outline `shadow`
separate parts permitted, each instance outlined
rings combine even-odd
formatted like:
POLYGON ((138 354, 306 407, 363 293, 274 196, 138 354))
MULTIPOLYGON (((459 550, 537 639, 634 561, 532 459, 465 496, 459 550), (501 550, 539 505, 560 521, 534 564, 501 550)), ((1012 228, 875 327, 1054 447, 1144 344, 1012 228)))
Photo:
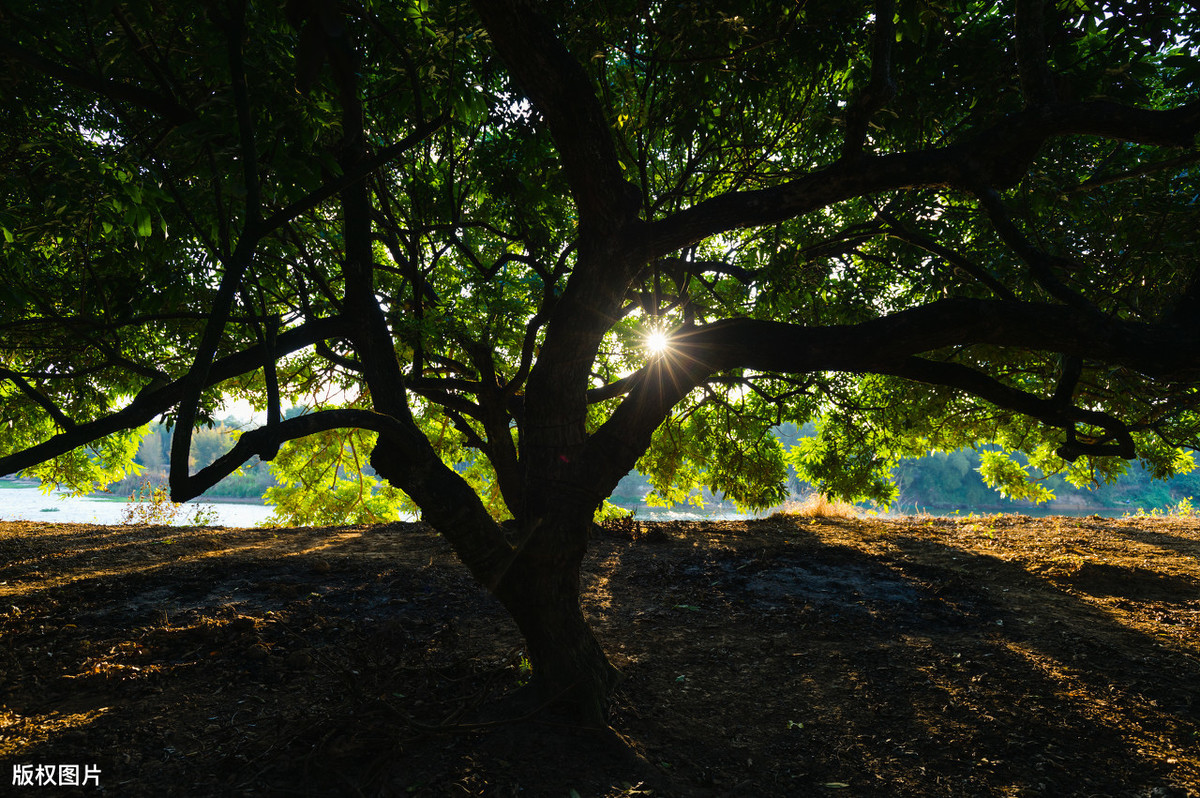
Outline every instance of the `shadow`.
POLYGON ((125 796, 184 795, 398 795, 444 794, 440 776, 449 748, 470 762, 468 737, 451 729, 430 733, 515 686, 513 653, 521 640, 500 605, 472 582, 468 573, 449 557, 446 542, 426 530, 379 527, 318 549, 314 545, 341 532, 294 536, 285 545, 257 551, 253 542, 227 547, 219 559, 156 563, 156 568, 79 579, 33 592, 20 614, 0 613, 0 665, 7 677, 0 690, 8 743, 1 742, 4 761, 99 763, 103 785, 125 796), (401 748, 409 754, 402 775, 392 769, 401 748))
MULTIPOLYGON (((677 757, 662 766, 720 794, 818 794, 829 785, 849 785, 855 795, 1144 795, 1157 786, 1163 795, 1187 795, 1182 785, 1195 784, 1200 722, 1195 690, 1200 671, 1194 644, 1187 650, 1122 623, 1118 612, 1086 600, 1011 561, 922 538, 899 535, 867 541, 876 551, 825 541, 854 536, 855 522, 822 523, 809 528, 797 524, 768 533, 747 524, 745 541, 732 535, 703 547, 678 538, 673 558, 657 547, 628 543, 608 573, 610 619, 629 619, 630 632, 609 631, 624 647, 628 733, 677 757), (639 594, 624 573, 654 585, 651 604, 624 597, 639 594)), ((1068 588, 1089 595, 1144 601, 1195 602, 1198 594, 1193 579, 1092 564, 1081 568, 1068 588)))
POLYGON ((1156 530, 1152 528, 1148 529, 1124 524, 1114 524, 1109 529, 1131 540, 1150 545, 1162 550, 1200 560, 1200 532, 1194 537, 1186 537, 1156 530))
POLYGON ((1075 572, 1062 578, 1073 589, 1095 596, 1107 596, 1142 601, 1158 601, 1172 603, 1184 603, 1200 599, 1200 580, 1189 577, 1170 575, 1144 568, 1124 568, 1108 564, 1086 562, 1075 572))
POLYGON ((0 541, 0 595, 13 602, 36 602, 44 592, 71 583, 102 580, 149 578, 152 582, 155 571, 198 567, 219 573, 225 560, 253 558, 264 562, 288 558, 308 558, 311 562, 297 567, 319 567, 318 558, 338 557, 388 547, 415 536, 448 553, 450 547, 439 537, 420 524, 398 524, 373 527, 338 527, 299 529, 224 530, 200 527, 79 527, 52 533, 13 537, 0 541), (22 581, 23 575, 36 577, 22 581))
POLYGON ((596 536, 584 566, 583 603, 598 635, 626 677, 611 722, 638 755, 636 763, 545 721, 471 723, 521 683, 521 638, 499 604, 474 584, 440 537, 415 529, 346 529, 294 534, 263 549, 241 544, 227 556, 68 582, 42 590, 20 615, 0 614, 0 664, 8 678, 0 687, 12 760, 101 763, 104 783, 126 795, 564 795, 634 795, 638 784, 667 796, 781 795, 928 796, 1082 795, 1175 797, 1200 780, 1195 685, 1200 674, 1194 631, 1131 627, 1131 614, 1150 606, 1190 612, 1189 577, 1156 572, 1152 561, 1131 569, 1038 573, 992 553, 960 548, 946 539, 853 522, 806 524, 767 521, 750 524, 676 524, 596 536))

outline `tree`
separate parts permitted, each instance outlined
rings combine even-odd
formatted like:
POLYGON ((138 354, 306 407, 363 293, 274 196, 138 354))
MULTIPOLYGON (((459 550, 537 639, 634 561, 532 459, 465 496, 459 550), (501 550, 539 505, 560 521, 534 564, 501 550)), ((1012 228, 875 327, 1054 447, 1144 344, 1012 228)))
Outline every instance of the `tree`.
MULTIPOLYGON (((1135 457, 1161 477, 1190 467, 1200 372, 1197 44, 1200 14, 1190 3, 908 2, 585 3, 291 0, 285 9, 242 1, 29 3, 2 12, 5 282, 0 287, 0 395, 6 427, 0 469, 88 487, 126 469, 143 425, 163 415, 174 425, 170 480, 174 500, 192 498, 255 455, 270 462, 285 446, 294 469, 317 447, 348 446, 408 498, 511 614, 527 641, 535 692, 585 719, 600 720, 618 676, 579 609, 579 569, 594 516, 619 480, 636 465, 668 496, 701 483, 747 506, 768 506, 781 496, 788 465, 830 494, 890 500, 889 469, 899 456, 990 441, 1079 482, 1116 475, 1135 457), (267 422, 193 474, 187 460, 194 425, 211 420, 223 394, 246 397, 267 411, 267 422), (814 421, 819 433, 786 453, 767 432, 775 423, 814 421), (302 403, 309 412, 284 419, 282 402, 302 403)), ((997 453, 985 473, 1009 492, 1032 491, 1021 465, 997 453)))

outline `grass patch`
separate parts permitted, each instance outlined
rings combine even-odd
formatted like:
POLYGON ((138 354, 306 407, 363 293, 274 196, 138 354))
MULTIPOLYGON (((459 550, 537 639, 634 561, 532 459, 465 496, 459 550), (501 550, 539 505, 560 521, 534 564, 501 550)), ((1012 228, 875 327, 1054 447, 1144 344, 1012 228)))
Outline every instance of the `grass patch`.
POLYGON ((836 518, 851 519, 860 517, 861 511, 857 506, 844 502, 832 500, 823 494, 813 493, 801 500, 786 502, 780 510, 771 516, 775 518, 798 517, 811 518, 836 518))

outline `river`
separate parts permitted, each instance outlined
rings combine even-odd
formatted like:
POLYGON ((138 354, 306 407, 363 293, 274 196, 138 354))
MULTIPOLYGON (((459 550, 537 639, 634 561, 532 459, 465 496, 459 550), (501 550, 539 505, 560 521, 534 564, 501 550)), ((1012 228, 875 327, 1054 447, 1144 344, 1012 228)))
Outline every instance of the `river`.
MULTIPOLYGON (((26 480, 12 481, 0 479, 0 521, 26 520, 59 523, 88 523, 108 525, 121 524, 130 504, 127 499, 107 496, 72 497, 64 493, 45 493, 33 483, 26 480)), ((184 504, 175 523, 185 526, 194 518, 197 509, 210 507, 216 518, 207 525, 234 527, 250 527, 260 525, 271 513, 273 508, 258 504, 202 500, 184 504)))
MULTIPOLYGON (((29 480, 0 480, 0 521, 22 520, 72 523, 121 524, 130 504, 127 499, 107 496, 73 497, 63 493, 45 494, 29 480)), ((199 506, 216 514, 216 520, 209 522, 211 526, 248 527, 260 525, 271 515, 272 508, 260 504, 245 502, 225 502, 201 499, 184 505, 175 524, 189 524, 199 506)), ((688 510, 638 507, 635 517, 642 521, 701 520, 730 520, 746 518, 747 515, 726 511, 705 513, 688 510)), ((1137 508, 1078 509, 1074 508, 1022 508, 1011 512, 1037 517, 1056 515, 1078 516, 1096 514, 1115 517, 1136 512, 1137 508)), ((920 511, 933 516, 968 516, 971 510, 897 508, 890 513, 880 514, 886 518, 920 511)), ((997 511, 991 510, 975 514, 989 514, 997 511)), ((769 516, 769 512, 750 517, 769 516)))

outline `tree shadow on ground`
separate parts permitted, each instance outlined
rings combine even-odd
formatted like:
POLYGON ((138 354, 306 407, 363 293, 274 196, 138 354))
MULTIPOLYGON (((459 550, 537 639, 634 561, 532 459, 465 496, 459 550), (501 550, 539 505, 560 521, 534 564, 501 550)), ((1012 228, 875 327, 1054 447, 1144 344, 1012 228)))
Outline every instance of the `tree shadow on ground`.
POLYGON ((1123 526, 1115 526, 1116 531, 1123 536, 1131 540, 1146 544, 1176 554, 1200 560, 1200 541, 1154 528, 1123 526))
POLYGON ((573 732, 547 718, 498 718, 493 711, 523 683, 521 639, 503 610, 454 561, 444 541, 418 525, 288 532, 228 531, 216 551, 210 531, 145 530, 147 569, 129 569, 129 545, 106 552, 100 538, 131 544, 138 536, 27 537, 15 550, 0 540, 5 560, 27 562, 11 573, 4 600, 22 609, 0 616, 8 651, 0 660, 10 679, 1 690, 9 739, 23 739, 16 762, 101 762, 107 782, 124 795, 568 795, 632 795, 849 794, 872 796, 1102 795, 1184 796, 1198 778, 1195 629, 1154 620, 1193 612, 1195 570, 1166 573, 1136 550, 1127 561, 1053 560, 1053 569, 1034 567, 1037 529, 981 552, 954 538, 960 527, 923 531, 912 525, 776 522, 654 526, 657 535, 602 533, 585 565, 584 606, 627 680, 617 698, 612 724, 627 742, 573 732), (55 560, 50 554, 74 546, 98 560, 55 560))
MULTIPOLYGON (((690 561, 629 562, 645 554, 632 549, 612 565, 612 616, 631 615, 642 622, 622 640, 632 662, 630 694, 643 732, 634 736, 691 754, 683 765, 718 793, 745 785, 793 792, 849 783, 861 795, 1002 794, 1136 794, 1156 788, 1181 790, 1172 763, 1174 747, 1195 746, 1197 730, 1193 688, 1200 673, 1196 659, 1118 621, 1112 614, 1015 563, 927 539, 890 535, 884 554, 828 542, 839 537, 836 525, 822 524, 822 535, 792 528, 782 540, 741 543, 731 536, 725 549, 699 549, 690 561), (621 602, 620 573, 654 574, 657 566, 661 583, 660 603, 653 609, 621 602), (704 720, 695 726, 678 720, 690 717, 704 720)), ((1115 568, 1121 579, 1104 579, 1105 587, 1135 601, 1147 595, 1196 596, 1192 581, 1115 568)))

